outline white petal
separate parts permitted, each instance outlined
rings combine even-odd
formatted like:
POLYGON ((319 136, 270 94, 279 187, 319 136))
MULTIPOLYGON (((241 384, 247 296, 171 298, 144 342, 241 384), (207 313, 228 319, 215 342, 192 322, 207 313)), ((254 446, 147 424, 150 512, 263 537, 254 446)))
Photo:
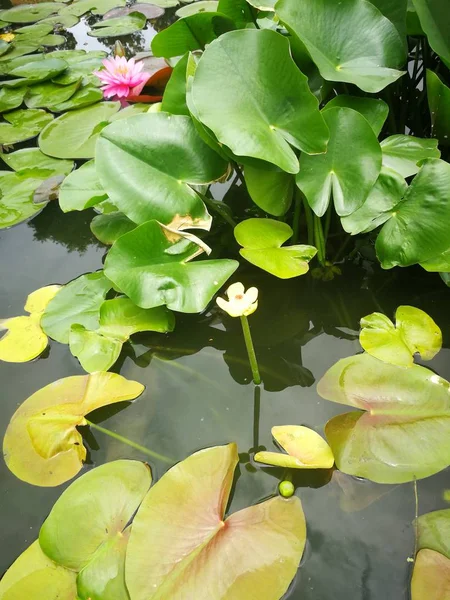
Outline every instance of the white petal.
POLYGON ((229 299, 231 299, 239 295, 243 295, 245 291, 244 285, 241 282, 237 282, 228 287, 226 293, 229 299))
POLYGON ((248 307, 244 314, 246 316, 248 316, 254 313, 256 310, 258 306, 258 302, 256 301, 248 307))
POLYGON ((245 294, 245 299, 248 304, 253 304, 258 298, 258 289, 255 287, 250 287, 245 294))

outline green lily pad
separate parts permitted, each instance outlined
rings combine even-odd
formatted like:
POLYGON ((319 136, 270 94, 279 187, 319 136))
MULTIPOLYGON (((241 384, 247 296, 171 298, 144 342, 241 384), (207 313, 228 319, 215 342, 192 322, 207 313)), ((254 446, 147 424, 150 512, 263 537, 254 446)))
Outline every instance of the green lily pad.
POLYGON ((68 100, 51 106, 50 110, 60 113, 72 110, 74 110, 90 106, 99 102, 104 98, 101 90, 95 85, 89 84, 79 88, 68 100))
POLYGON ((126 5, 126 0, 78 0, 66 6, 60 11, 60 15, 74 15, 78 17, 90 12, 95 15, 103 15, 113 8, 126 5))
POLYGON ((44 108, 53 109, 54 105, 70 99, 80 86, 80 82, 65 86, 55 84, 49 81, 31 86, 28 90, 25 99, 25 103, 28 108, 44 108))
POLYGON ((344 107, 352 109, 362 114, 370 124, 376 136, 379 136, 389 113, 389 106, 382 100, 369 97, 358 97, 346 95, 338 95, 326 104, 327 109, 334 107, 344 107))
POLYGON ((444 509, 425 514, 420 516, 417 521, 418 529, 418 548, 421 549, 427 548, 436 551, 450 559, 450 509, 444 509))
POLYGON ((450 14, 446 0, 413 0, 413 4, 417 12, 420 22, 422 28, 426 34, 431 48, 439 55, 449 69, 450 67, 450 41, 448 33, 450 29, 450 14))
POLYGON ((260 10, 267 11, 274 11, 277 0, 247 0, 248 3, 254 7, 260 10))
POLYGON ((46 203, 38 204, 34 203, 34 193, 47 178, 46 172, 39 169, 34 169, 21 173, 13 173, 9 171, 0 171, 0 229, 12 227, 30 218, 35 216, 45 207, 46 203))
POLYGON ((219 0, 218 8, 218 12, 223 14, 232 19, 237 29, 244 29, 248 27, 252 27, 254 23, 254 15, 252 9, 247 1, 248 0, 219 0))
POLYGON ((173 310, 190 313, 200 312, 204 310, 212 298, 239 266, 236 260, 204 260, 191 262, 202 250, 198 245, 187 238, 164 228, 154 220, 141 225, 132 231, 120 237, 108 253, 105 263, 105 273, 110 280, 137 305, 143 308, 150 308, 164 305, 173 310))
POLYGON ((74 168, 74 161, 56 159, 49 157, 41 152, 38 148, 26 148, 7 154, 0 154, 0 158, 14 171, 20 171, 22 174, 29 170, 39 169, 42 175, 48 177, 55 175, 68 175, 74 168))
POLYGON ((48 24, 52 26, 52 28, 56 27, 60 27, 65 29, 69 29, 73 27, 79 23, 79 19, 77 16, 69 14, 60 14, 62 13, 56 15, 48 17, 40 21, 41 24, 48 24))
POLYGON ((224 519, 224 515, 238 458, 235 444, 197 452, 171 469, 151 488, 134 519, 126 557, 126 583, 133 600, 154 600, 158 598, 175 598, 181 588, 186 598, 200 598, 210 590, 209 597, 248 600, 250 590, 254 597, 269 600, 279 600, 285 593, 296 572, 303 553, 306 539, 306 525, 300 500, 296 497, 286 500, 279 496, 240 511, 224 519), (220 591, 216 586, 220 580, 220 591))
POLYGON ((24 4, 16 6, 2 12, 2 21, 13 23, 33 23, 46 18, 64 8, 66 4, 55 2, 42 2, 37 4, 24 4))
POLYGON ((421 600, 425 598, 428 600, 446 600, 450 586, 450 559, 432 550, 424 549, 419 552, 416 557, 411 585, 411 600, 421 600))
POLYGON ((254 461, 276 466, 281 466, 287 468, 310 469, 329 469, 333 467, 334 463, 334 457, 330 447, 327 443, 320 435, 310 428, 301 426, 276 426, 272 428, 272 435, 276 441, 287 453, 261 451, 256 453, 254 457, 254 461))
POLYGON ((318 112, 318 102, 309 89, 307 79, 298 69, 291 57, 288 40, 277 32, 266 30, 238 30, 226 34, 210 44, 199 61, 192 84, 191 100, 195 108, 195 116, 214 133, 220 143, 230 148, 236 155, 261 159, 273 164, 290 173, 297 173, 299 169, 298 159, 291 145, 307 153, 315 154, 325 152, 328 138, 328 131, 322 115, 318 112), (283 65, 281 72, 278 65, 283 65), (291 100, 286 104, 286 97, 291 100))
POLYGON ((39 49, 40 45, 37 41, 25 41, 23 42, 17 42, 12 46, 10 46, 11 49, 7 52, 0 56, 0 64, 3 62, 8 63, 15 59, 34 52, 39 49))
POLYGON ((312 246, 300 245, 281 247, 293 234, 291 227, 285 223, 269 219, 260 219, 252 218, 242 222, 235 227, 234 234, 237 241, 244 248, 239 251, 246 260, 260 268, 282 279, 287 279, 305 274, 309 269, 309 261, 317 254, 317 249, 312 246))
POLYGON ((41 54, 34 54, 30 55, 17 56, 17 57, 2 61, 2 57, 0 57, 0 74, 3 75, 9 74, 12 70, 19 66, 33 62, 41 61, 45 59, 45 55, 41 54))
POLYGON ((420 264, 426 271, 431 272, 437 272, 441 273, 450 271, 450 248, 434 258, 423 261, 420 264))
POLYGON ((426 81, 427 85, 427 94, 432 126, 432 134, 438 138, 439 142, 442 146, 446 146, 450 145, 450 88, 442 82, 438 75, 427 69, 426 81))
POLYGON ((19 40, 34 40, 39 41, 39 38, 42 38, 49 34, 53 31, 52 25, 47 23, 36 23, 38 24, 29 25, 18 28, 14 30, 15 36, 20 35, 19 40))
POLYGON ((170 113, 170 114, 190 116, 190 115, 186 102, 186 90, 187 66, 189 58, 189 54, 187 52, 184 57, 181 58, 175 66, 168 82, 165 88, 163 97, 161 111, 170 113))
MULTIPOLYGON (((98 70, 102 65, 102 60, 106 57, 106 53, 99 51, 86 52, 85 51, 55 51, 47 56, 64 59, 68 65, 67 70, 53 79, 54 83, 66 85, 76 82, 82 77, 92 76, 93 71, 98 70)), ((98 82, 100 84, 98 78, 95 78, 98 82)))
POLYGON ((396 365, 409 367, 414 364, 413 358, 416 353, 420 354, 422 360, 431 360, 440 350, 442 346, 442 334, 440 329, 429 315, 420 309, 409 306, 400 306, 397 310, 395 315, 396 325, 386 316, 376 312, 361 319, 360 343, 364 350, 380 360, 396 365))
POLYGON ((145 15, 147 19, 155 19, 161 17, 165 12, 164 8, 159 7, 151 4, 137 2, 130 6, 120 7, 114 8, 107 12, 103 17, 104 20, 112 18, 126 16, 133 12, 137 12, 145 15))
POLYGON ((439 141, 432 139, 422 139, 407 135, 395 135, 387 138, 380 143, 383 155, 383 165, 396 171, 405 178, 409 177, 418 173, 419 169, 418 163, 428 158, 440 158, 441 154, 437 147, 439 141))
POLYGON ((336 416, 326 424, 325 433, 334 455, 338 469, 350 475, 366 478, 379 483, 402 483, 430 476, 450 465, 450 383, 425 368, 414 364, 408 369, 382 362, 366 353, 341 360, 328 370, 317 386, 318 393, 325 399, 356 408, 361 410, 336 416))
POLYGON ((87 34, 94 37, 116 37, 125 36, 136 32, 142 30, 145 26, 147 20, 146 16, 138 12, 133 12, 124 16, 100 21, 92 25, 92 29, 87 34))
POLYGON ((351 214, 362 206, 376 182, 380 172, 382 163, 382 153, 376 136, 368 121, 357 111, 344 107, 334 107, 323 110, 323 116, 330 131, 330 138, 327 153, 315 156, 302 154, 300 160, 300 170, 296 178, 297 185, 305 195, 313 211, 319 216, 324 216, 332 197, 337 214, 343 216, 351 214))
POLYGON ((45 81, 54 78, 67 69, 68 63, 62 59, 52 58, 48 58, 43 60, 30 63, 19 66, 9 72, 10 76, 21 78, 28 84, 45 81))
MULTIPOLYGON (((127 380, 118 374, 100 372, 86 376, 75 376, 61 379, 46 386, 29 397, 17 410, 10 421, 3 442, 3 450, 5 461, 9 469, 20 479, 34 485, 47 487, 60 485, 77 474, 80 470, 86 457, 86 450, 77 427, 86 424, 85 415, 103 406, 134 399, 141 394, 144 388, 140 383, 127 380)), ((88 542, 86 538, 77 536, 80 546, 74 545, 72 538, 60 539, 61 544, 68 544, 75 554, 79 548, 88 542)), ((79 532, 83 524, 66 518, 66 524, 76 526, 79 532)), ((93 503, 89 512, 96 511, 96 505, 93 503)))
POLYGON ((48 123, 53 120, 53 116, 43 110, 37 109, 29 109, 27 110, 15 110, 3 115, 4 119, 9 123, 4 122, 0 123, 0 145, 9 145, 35 138, 48 123))
POLYGON ((122 213, 118 211, 107 214, 97 215, 91 222, 90 228, 94 235, 103 243, 107 245, 112 245, 121 236, 136 228, 137 224, 132 221, 122 213))
POLYGON ((108 197, 100 183, 97 174, 94 161, 89 161, 71 173, 64 181, 61 187, 59 197, 59 203, 63 212, 69 212, 75 210, 84 210, 98 204, 103 201, 108 197))
POLYGON ((63 287, 57 295, 48 305, 41 320, 41 324, 44 331, 51 338, 62 343, 68 343, 71 327, 75 324, 84 326, 89 329, 94 330, 99 326, 100 310, 107 293, 113 285, 104 275, 103 270, 78 277, 63 287))
POLYGON ((184 6, 178 9, 175 13, 177 17, 182 18, 186 17, 203 12, 220 12, 218 9, 219 0, 200 0, 184 6))
POLYGON ((376 6, 380 12, 390 20, 396 27, 402 39, 404 39, 406 45, 406 34, 407 36, 406 25, 408 4, 410 0, 369 0, 372 4, 376 6))
POLYGON ((227 170, 227 164, 202 141, 189 117, 164 113, 148 113, 115 123, 102 131, 96 146, 96 166, 99 179, 110 199, 128 218, 139 224, 154 219, 177 230, 191 228, 210 229, 211 218, 201 198, 190 186, 210 183, 223 177, 227 170))
POLYGON ((334 0, 301 0, 280 0, 277 4, 277 13, 280 18, 302 41, 325 80, 351 83, 370 93, 376 93, 395 81, 404 74, 400 69, 405 62, 406 55, 404 41, 393 23, 380 13, 377 8, 365 0, 348 0, 344 3, 340 4, 334 0))
POLYGON ((27 90, 23 87, 15 88, 8 88, 2 87, 0 90, 0 114, 20 107, 22 103, 27 90))
POLYGON ((248 192, 254 203, 270 215, 279 216, 283 216, 289 209, 291 205, 293 197, 295 185, 295 178, 290 174, 283 171, 271 171, 249 165, 245 165, 245 181, 248 192))
POLYGON ((121 352, 123 344, 121 340, 104 336, 97 332, 88 330, 82 325, 74 324, 71 328, 69 338, 69 345, 71 353, 78 359, 82 367, 86 372, 91 373, 99 371, 108 371, 111 366, 117 361, 121 352))

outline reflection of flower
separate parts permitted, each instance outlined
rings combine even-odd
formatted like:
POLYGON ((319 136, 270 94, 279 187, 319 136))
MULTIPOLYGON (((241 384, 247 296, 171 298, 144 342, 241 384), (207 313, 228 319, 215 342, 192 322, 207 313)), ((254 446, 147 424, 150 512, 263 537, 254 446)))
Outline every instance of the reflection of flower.
POLYGON ((103 82, 102 89, 105 98, 117 97, 122 98, 139 95, 150 76, 148 73, 142 72, 143 62, 135 63, 134 57, 129 60, 122 56, 116 56, 116 57, 103 60, 102 63, 105 69, 93 73, 103 82))
POLYGON ((250 316, 257 308, 258 304, 257 300, 258 296, 258 289, 254 287, 249 288, 246 292, 242 283, 238 282, 231 285, 226 291, 229 301, 227 301, 219 297, 215 300, 220 307, 231 316, 233 317, 250 316))

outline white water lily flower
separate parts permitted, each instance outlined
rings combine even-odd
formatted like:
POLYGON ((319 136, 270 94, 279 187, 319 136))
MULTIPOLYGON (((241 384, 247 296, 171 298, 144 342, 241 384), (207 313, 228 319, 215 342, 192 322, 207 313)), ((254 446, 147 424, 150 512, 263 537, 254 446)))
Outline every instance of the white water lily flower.
POLYGON ((258 289, 254 287, 249 288, 246 292, 242 283, 238 282, 231 285, 226 292, 229 302, 219 296, 216 300, 219 307, 233 317, 249 316, 256 311, 258 304, 257 300, 258 296, 258 289))

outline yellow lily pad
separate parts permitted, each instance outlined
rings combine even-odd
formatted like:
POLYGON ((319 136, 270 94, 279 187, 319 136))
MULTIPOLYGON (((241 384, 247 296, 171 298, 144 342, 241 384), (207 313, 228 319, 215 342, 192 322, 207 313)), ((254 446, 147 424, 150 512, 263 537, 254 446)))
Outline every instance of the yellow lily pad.
POLYGON ((85 415, 101 407, 115 403, 134 399, 142 393, 144 386, 137 382, 128 380, 118 374, 103 372, 100 372, 85 376, 75 376, 61 379, 44 387, 28 398, 13 415, 6 432, 3 445, 3 451, 7 467, 20 479, 34 485, 47 487, 59 485, 75 476, 82 467, 86 454, 81 434, 75 427, 86 424, 85 415))
POLYGON ((48 338, 41 328, 40 323, 43 312, 50 301, 56 294, 59 290, 60 286, 54 285, 44 287, 37 290, 28 296, 25 306, 25 310, 31 314, 28 316, 20 316, 0 321, 0 330, 6 330, 7 332, 0 340, 0 360, 7 362, 27 362, 36 358, 45 350, 48 344, 48 338))
POLYGON ((276 441, 288 454, 262 451, 255 454, 255 461, 275 466, 280 466, 288 468, 307 469, 330 469, 334 464, 334 456, 330 447, 326 441, 317 433, 313 430, 303 426, 276 426, 272 428, 272 434, 276 441))

